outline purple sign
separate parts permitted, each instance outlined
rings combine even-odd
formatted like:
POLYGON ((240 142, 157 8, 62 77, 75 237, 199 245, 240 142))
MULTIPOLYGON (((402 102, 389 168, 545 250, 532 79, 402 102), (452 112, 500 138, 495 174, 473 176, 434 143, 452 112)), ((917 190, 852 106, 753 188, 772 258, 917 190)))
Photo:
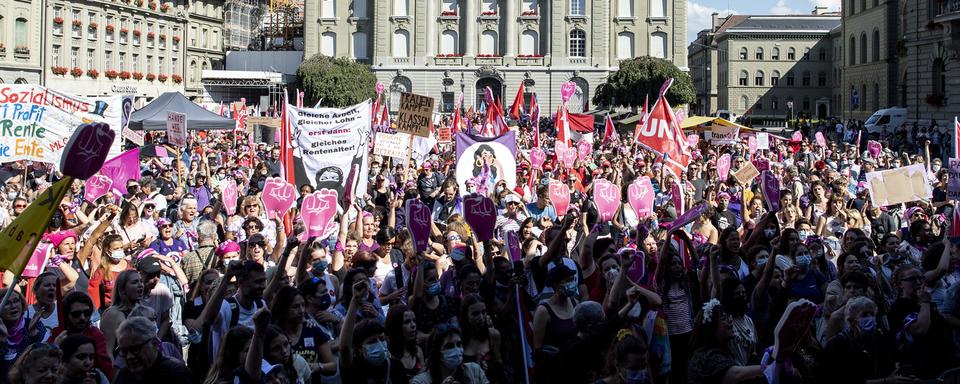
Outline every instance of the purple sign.
POLYGON ((418 199, 408 199, 405 204, 405 215, 406 227, 410 232, 416 252, 426 252, 429 246, 429 237, 432 227, 431 210, 418 199))
POLYGON ((64 148, 60 166, 61 171, 66 175, 79 179, 87 179, 99 171, 105 161, 115 136, 115 132, 106 124, 100 123, 96 124, 84 124, 75 131, 64 148))
POLYGON ((761 177, 761 184, 764 198, 771 212, 776 212, 780 210, 780 183, 776 176, 769 170, 761 171, 760 179, 761 177))
POLYGON ((520 242, 516 231, 510 231, 506 233, 506 243, 509 254, 510 259, 515 262, 523 260, 523 254, 521 248, 520 242))
POLYGON ((497 215, 497 210, 493 201, 488 197, 478 194, 471 194, 463 198, 463 204, 464 218, 476 234, 478 240, 483 241, 492 239, 497 215))
POLYGON ((692 209, 686 212, 673 221, 669 230, 673 230, 680 227, 684 226, 692 222, 704 212, 706 205, 702 203, 692 209))

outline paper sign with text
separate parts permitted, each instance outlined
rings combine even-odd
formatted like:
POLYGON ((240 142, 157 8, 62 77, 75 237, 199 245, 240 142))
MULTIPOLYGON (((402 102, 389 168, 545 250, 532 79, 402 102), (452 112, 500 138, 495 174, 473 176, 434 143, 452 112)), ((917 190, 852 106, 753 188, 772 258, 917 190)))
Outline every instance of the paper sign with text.
POLYGON ((873 204, 879 207, 932 198, 932 190, 927 180, 925 167, 921 163, 889 170, 866 173, 867 185, 873 204))
POLYGON ((948 177, 947 200, 960 200, 960 159, 956 158, 949 159, 948 177))
POLYGON ((375 137, 374 154, 389 157, 401 159, 405 159, 408 152, 410 134, 400 133, 392 134, 381 132, 377 132, 375 137))
POLYGON ((179 147, 185 147, 187 143, 187 135, 186 131, 187 127, 186 119, 186 115, 178 112, 168 111, 167 113, 166 128, 167 139, 170 144, 179 147))
POLYGON ((760 171, 750 162, 745 162, 743 166, 735 172, 733 172, 733 176, 737 179, 737 181, 741 184, 747 185, 755 178, 760 175, 760 171))

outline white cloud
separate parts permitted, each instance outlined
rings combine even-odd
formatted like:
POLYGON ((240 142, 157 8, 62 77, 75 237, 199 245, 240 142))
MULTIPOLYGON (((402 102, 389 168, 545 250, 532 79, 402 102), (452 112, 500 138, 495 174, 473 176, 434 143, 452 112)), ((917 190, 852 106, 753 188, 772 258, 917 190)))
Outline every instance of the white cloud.
POLYGON ((732 13, 739 13, 731 10, 722 10, 689 1, 688 4, 688 11, 687 20, 688 26, 687 41, 691 42, 696 39, 697 33, 702 30, 711 28, 712 24, 712 13, 718 13, 722 17, 732 13))
POLYGON ((778 0, 776 5, 770 9, 770 13, 778 15, 789 14, 802 14, 807 12, 800 11, 792 8, 786 5, 786 0, 778 0))

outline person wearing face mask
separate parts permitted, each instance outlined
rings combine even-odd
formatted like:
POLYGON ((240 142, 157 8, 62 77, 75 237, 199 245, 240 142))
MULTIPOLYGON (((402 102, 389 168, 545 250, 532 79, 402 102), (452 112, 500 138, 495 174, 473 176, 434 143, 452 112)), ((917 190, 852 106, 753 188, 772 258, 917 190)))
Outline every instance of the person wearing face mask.
POLYGON ((895 349, 881 333, 877 325, 877 304, 865 297, 855 297, 848 301, 843 311, 844 326, 842 330, 825 344, 817 381, 828 384, 853 383, 882 384, 905 384, 920 382, 915 378, 899 376, 895 371, 896 365, 892 353, 895 349))
POLYGON ((573 318, 574 308, 580 296, 575 271, 563 264, 555 266, 547 272, 545 285, 553 288, 554 294, 538 306, 534 314, 533 329, 533 338, 534 360, 538 367, 536 374, 536 381, 545 383, 562 381, 559 364, 559 353, 566 341, 575 336, 577 331, 573 318))
POLYGON ((99 267, 93 273, 89 281, 87 292, 93 300, 95 309, 102 310, 110 306, 112 302, 112 296, 115 280, 120 273, 130 268, 123 246, 122 238, 116 234, 110 234, 103 237, 101 244, 101 250, 99 267))
MULTIPOLYGON (((343 383, 388 383, 393 369, 401 369, 393 366, 389 363, 390 356, 386 336, 386 330, 379 319, 364 319, 357 322, 355 316, 345 316, 340 334, 339 368, 343 383)), ((359 279, 349 288, 353 297, 366 297, 370 295, 368 279, 359 279)), ((360 310, 362 300, 351 300, 346 313, 355 313, 360 310)), ((312 375, 315 382, 319 382, 319 374, 315 371, 312 375)))
POLYGON ((813 259, 812 254, 808 248, 803 245, 798 245, 791 254, 793 266, 787 270, 787 277, 791 279, 793 284, 790 293, 790 297, 795 298, 804 298, 818 305, 824 302, 827 279, 825 276, 813 267, 813 259))
POLYGON ((453 325, 445 324, 436 328, 427 342, 426 371, 414 377, 409 383, 414 384, 436 384, 453 382, 465 384, 488 384, 489 380, 479 365, 475 363, 464 363, 463 358, 464 349, 459 328, 453 325))
POLYGON ((638 337, 628 330, 624 329, 619 331, 607 354, 609 358, 605 370, 606 376, 596 384, 648 384, 653 383, 647 345, 643 338, 638 337))

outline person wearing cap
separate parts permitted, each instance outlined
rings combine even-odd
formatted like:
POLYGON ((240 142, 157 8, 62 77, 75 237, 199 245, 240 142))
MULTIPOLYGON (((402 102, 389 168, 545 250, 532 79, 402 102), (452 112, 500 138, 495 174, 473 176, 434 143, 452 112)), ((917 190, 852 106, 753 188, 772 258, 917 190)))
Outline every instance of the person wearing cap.
POLYGON ((179 360, 164 356, 160 351, 161 345, 156 324, 145 317, 133 316, 123 321, 117 329, 117 345, 118 355, 124 358, 126 366, 118 372, 114 384, 153 384, 194 383, 193 373, 179 360))
POLYGON ((731 197, 729 193, 725 192, 721 192, 717 194, 717 204, 714 215, 711 219, 713 225, 717 230, 722 232, 726 228, 737 225, 736 215, 733 214, 728 208, 731 197))
POLYGON ((503 199, 505 206, 503 213, 497 216, 495 224, 495 233, 498 239, 505 240, 508 232, 512 231, 520 233, 520 223, 527 219, 527 215, 525 212, 523 203, 518 195, 509 191, 503 199))
POLYGON ((175 305, 176 299, 173 292, 169 286, 160 281, 163 270, 162 264, 166 261, 161 260, 159 255, 150 248, 140 253, 137 258, 136 268, 144 285, 144 292, 140 303, 153 309, 157 315, 157 322, 159 329, 160 337, 164 338, 171 329, 173 325, 171 321, 171 310, 175 305))
POLYGON ((428 207, 432 207, 435 199, 437 198, 441 191, 441 187, 444 181, 444 177, 433 169, 431 162, 427 161, 422 164, 423 172, 416 178, 416 184, 422 200, 428 207))

